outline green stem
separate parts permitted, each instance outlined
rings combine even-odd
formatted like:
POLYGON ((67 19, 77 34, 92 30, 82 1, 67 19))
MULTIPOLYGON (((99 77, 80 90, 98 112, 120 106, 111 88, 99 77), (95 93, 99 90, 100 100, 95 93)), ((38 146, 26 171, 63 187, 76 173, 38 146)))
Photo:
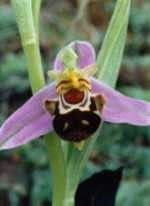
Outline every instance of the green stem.
POLYGON ((32 1, 30 0, 12 0, 12 4, 16 13, 16 17, 20 33, 21 37, 22 44, 25 54, 27 62, 28 70, 30 81, 31 86, 33 93, 35 92, 45 85, 45 83, 42 65, 41 60, 40 52, 39 47, 39 42, 37 36, 37 32, 35 28, 32 10, 32 1))
POLYGON ((74 206, 74 200, 75 188, 72 189, 70 186, 71 181, 73 173, 72 175, 70 172, 68 174, 68 167, 64 164, 65 160, 63 149, 61 146, 61 143, 59 139, 56 134, 52 133, 45 136, 45 139, 48 151, 49 162, 51 167, 53 178, 53 198, 52 200, 53 206, 74 206), (56 145, 54 146, 52 148, 52 145, 56 145), (60 150, 61 147, 61 152, 60 150), (59 156, 58 154, 59 152, 59 156))
POLYGON ((41 0, 32 0, 32 9, 33 17, 35 28, 35 29, 37 36, 37 40, 39 43, 39 26, 40 12, 41 4, 41 0))
POLYGON ((28 70, 32 92, 34 93, 44 86, 45 85, 44 74, 43 76, 42 65, 41 61, 40 52, 37 43, 31 42, 30 44, 24 45, 24 52, 25 54, 28 67, 28 70))
POLYGON ((77 19, 74 21, 78 21, 83 20, 86 15, 87 5, 88 7, 89 0, 81 0, 83 1, 79 0, 77 1, 78 3, 78 9, 77 14, 75 19, 77 19))
POLYGON ((56 135, 57 134, 52 133, 45 136, 45 139, 48 151, 49 162, 51 167, 53 178, 53 206, 63 206, 64 198, 65 194, 66 176, 65 171, 64 156, 60 141, 56 135))
POLYGON ((97 138, 99 135, 102 126, 102 122, 101 125, 97 132, 88 140, 86 142, 83 149, 80 151, 72 145, 71 151, 70 153, 70 157, 67 164, 67 172, 68 176, 71 176, 71 188, 68 189, 71 191, 77 190, 76 189, 80 180, 81 176, 83 172, 83 170, 88 160, 90 154, 93 148, 97 138))

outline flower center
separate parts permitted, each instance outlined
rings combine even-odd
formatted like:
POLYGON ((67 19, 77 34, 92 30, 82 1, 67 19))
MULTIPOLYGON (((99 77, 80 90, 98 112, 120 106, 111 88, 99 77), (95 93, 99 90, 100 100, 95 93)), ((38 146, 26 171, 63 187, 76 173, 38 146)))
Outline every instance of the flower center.
POLYGON ((71 89, 65 93, 62 95, 64 95, 64 99, 65 99, 67 103, 74 104, 80 103, 83 99, 84 97, 84 92, 74 88, 71 89))

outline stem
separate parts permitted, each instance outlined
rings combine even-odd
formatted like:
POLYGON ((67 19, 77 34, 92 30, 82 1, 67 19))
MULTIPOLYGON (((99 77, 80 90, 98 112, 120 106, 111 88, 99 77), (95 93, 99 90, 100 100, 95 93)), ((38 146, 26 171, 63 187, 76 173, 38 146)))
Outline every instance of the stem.
POLYGON ((93 148, 97 138, 99 135, 101 128, 103 124, 102 122, 100 126, 100 127, 96 133, 90 139, 86 141, 84 148, 83 147, 82 151, 77 150, 74 146, 72 146, 70 154, 70 156, 67 167, 68 176, 72 175, 71 176, 71 188, 69 189, 70 191, 75 190, 76 190, 77 187, 84 168, 86 163, 88 160, 90 154, 93 148), (73 170, 73 174, 72 172, 73 170))
POLYGON ((68 174, 68 167, 67 169, 65 163, 64 165, 65 159, 63 149, 61 146, 61 143, 59 139, 55 133, 53 133, 45 136, 46 145, 47 145, 49 161, 51 167, 53 178, 53 198, 52 200, 53 206, 74 206, 74 199, 75 189, 71 190, 70 185, 72 176, 69 172, 68 174), (56 145, 54 146, 52 148, 52 145, 56 145), (60 150, 61 147, 61 152, 60 150))
POLYGON ((35 28, 35 29, 37 36, 37 40, 39 43, 39 22, 40 12, 41 4, 41 0, 32 0, 32 7, 33 17, 35 28))
POLYGON ((78 0, 77 3, 78 1, 78 9, 76 17, 76 21, 78 21, 83 20, 86 15, 87 5, 88 7, 89 0, 81 0, 83 1, 78 0))
POLYGON ((64 199, 65 193, 66 178, 65 169, 64 160, 64 156, 60 141, 56 135, 57 134, 52 133, 45 136, 46 145, 48 150, 48 152, 49 162, 51 167, 53 178, 53 206, 63 206, 64 199))
MULTIPOLYGON (((78 24, 81 25, 81 21, 83 24, 84 22, 87 18, 87 7, 90 0, 78 0, 77 3, 77 12, 75 16, 71 22, 70 24, 69 31, 70 32, 67 32, 64 42, 65 45, 66 43, 67 42, 75 40, 74 37, 77 31, 78 25, 78 24)), ((76 37, 77 39, 77 36, 76 37)))
POLYGON ((28 70, 32 92, 34 93, 44 86, 45 84, 44 76, 43 73, 41 60, 39 48, 37 43, 32 42, 29 44, 24 45, 24 52, 26 56, 27 66, 28 64, 28 70))
POLYGON ((27 62, 30 81, 31 86, 33 93, 35 92, 45 85, 45 83, 42 65, 41 60, 40 52, 39 47, 39 42, 37 36, 38 36, 35 27, 32 10, 32 1, 30 0, 12 0, 12 4, 16 13, 16 17, 18 25, 21 38, 22 45, 24 50, 27 62))

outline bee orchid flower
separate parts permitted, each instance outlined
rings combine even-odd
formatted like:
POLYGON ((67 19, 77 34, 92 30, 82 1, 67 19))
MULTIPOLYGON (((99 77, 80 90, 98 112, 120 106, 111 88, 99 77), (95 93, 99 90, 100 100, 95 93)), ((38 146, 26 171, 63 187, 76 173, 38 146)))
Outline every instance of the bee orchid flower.
POLYGON ((21 107, 8 118, 3 124, 0 129, 0 149, 6 149, 15 148, 54 130, 58 135, 62 139, 74 142, 79 142, 91 136, 96 131, 99 126, 101 121, 104 121, 114 123, 128 123, 133 125, 150 126, 150 103, 142 100, 138 100, 124 95, 93 77, 96 71, 96 59, 95 52, 90 43, 83 41, 75 41, 65 47, 57 55, 54 64, 54 69, 49 72, 50 76, 54 81, 36 93, 21 107))

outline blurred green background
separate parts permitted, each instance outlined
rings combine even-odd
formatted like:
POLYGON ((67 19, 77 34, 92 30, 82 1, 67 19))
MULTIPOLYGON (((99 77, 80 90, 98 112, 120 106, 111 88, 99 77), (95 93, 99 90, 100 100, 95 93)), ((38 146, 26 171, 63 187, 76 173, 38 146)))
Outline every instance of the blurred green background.
MULTIPOLYGON (((139 127, 122 124, 122 125, 105 124, 85 170, 83 177, 84 179, 93 173, 105 169, 115 169, 122 165, 125 167, 122 182, 117 197, 117 206, 150 206, 150 152, 149 148, 150 142, 150 127, 139 127)), ((107 28, 114 6, 115 1, 109 0, 87 0, 85 6, 80 3, 84 1, 70 0, 42 0, 40 35, 40 45, 45 71, 45 77, 48 69, 53 68, 53 63, 55 55, 63 45, 75 39, 80 39, 89 40, 95 46, 96 50, 99 50, 107 28)), ((45 147, 42 138, 38 140, 14 150, 0 152, 0 206, 47 206, 50 200, 51 192, 51 180, 49 176, 48 163, 46 157, 45 147)), ((31 95, 27 73, 25 59, 23 54, 17 27, 15 17, 9 1, 5 0, 1 0, 0 3, 0 124, 15 110, 27 100, 31 95)), ((132 7, 124 56, 116 88, 126 95, 143 99, 150 100, 150 4, 150 0, 136 0, 132 2, 132 7)))

